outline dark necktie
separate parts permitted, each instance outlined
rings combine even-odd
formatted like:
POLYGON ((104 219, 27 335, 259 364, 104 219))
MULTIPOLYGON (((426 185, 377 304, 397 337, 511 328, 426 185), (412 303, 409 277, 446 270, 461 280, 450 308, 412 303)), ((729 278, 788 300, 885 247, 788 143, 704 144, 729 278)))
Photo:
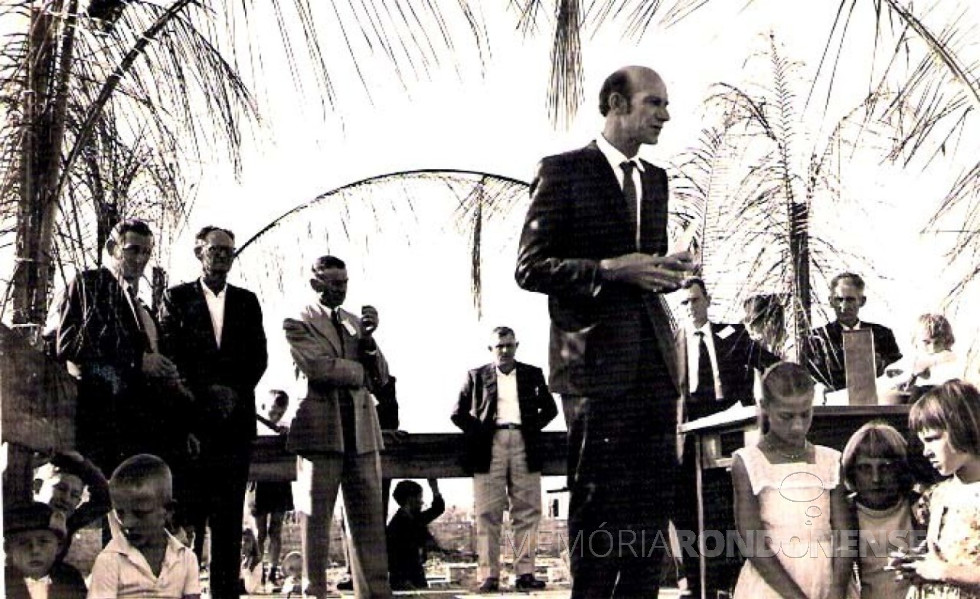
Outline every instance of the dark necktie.
MULTIPOLYGON (((620 166, 624 173, 623 186, 623 193, 635 231, 638 222, 637 215, 639 210, 637 192, 633 176, 633 171, 636 166, 633 161, 628 160, 621 163, 620 166)), ((637 248, 639 248, 639 236, 636 234, 637 248)))
POLYGON ((339 307, 332 310, 331 320, 337 334, 340 344, 342 353, 344 350, 344 328, 342 324, 341 319, 339 312, 339 307))
POLYGON ((714 384, 714 379, 708 350, 703 331, 696 331, 695 334, 698 338, 698 349, 699 353, 698 364, 698 381, 694 396, 705 399, 712 400, 716 399, 714 384))
POLYGON ((142 305, 138 297, 131 286, 126 283, 123 287, 130 301, 137 327, 143 339, 144 347, 144 351, 154 352, 155 350, 145 323, 142 305))

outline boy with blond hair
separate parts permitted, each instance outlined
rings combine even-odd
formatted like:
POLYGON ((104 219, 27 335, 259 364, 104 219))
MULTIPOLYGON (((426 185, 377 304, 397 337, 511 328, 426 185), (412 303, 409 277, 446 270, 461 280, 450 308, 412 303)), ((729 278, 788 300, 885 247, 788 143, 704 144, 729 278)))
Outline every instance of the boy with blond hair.
POLYGON ((97 557, 93 567, 88 599, 104 599, 122 597, 149 597, 183 599, 199 599, 201 593, 197 558, 192 550, 183 545, 167 531, 166 525, 174 507, 172 475, 169 467, 161 458, 147 454, 138 454, 123 461, 112 474, 108 485, 113 509, 110 518, 113 528, 113 538, 97 557))

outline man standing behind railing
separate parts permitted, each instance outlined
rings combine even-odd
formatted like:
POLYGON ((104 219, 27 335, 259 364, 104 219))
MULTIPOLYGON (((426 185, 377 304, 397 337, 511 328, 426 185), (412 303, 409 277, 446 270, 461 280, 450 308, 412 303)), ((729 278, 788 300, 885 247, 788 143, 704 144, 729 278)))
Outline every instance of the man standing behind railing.
POLYGON ((464 466, 473 473, 477 526, 477 551, 482 582, 479 592, 497 592, 500 585, 500 534, 504 509, 509 505, 515 548, 514 565, 517 591, 544 589, 545 583, 534 577, 536 539, 541 513, 541 480, 540 432, 557 414, 557 406, 549 391, 540 368, 516 361, 515 356, 518 344, 514 331, 502 325, 493 330, 488 348, 493 356, 493 362, 469 371, 452 416, 453 423, 464 431, 464 466))

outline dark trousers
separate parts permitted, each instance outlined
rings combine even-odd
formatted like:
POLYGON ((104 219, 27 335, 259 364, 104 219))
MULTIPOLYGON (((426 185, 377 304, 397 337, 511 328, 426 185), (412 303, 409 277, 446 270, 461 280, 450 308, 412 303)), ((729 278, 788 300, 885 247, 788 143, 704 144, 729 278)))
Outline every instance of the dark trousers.
POLYGON ((568 485, 571 491, 568 526, 568 543, 573 581, 571 598, 656 597, 659 590, 662 561, 668 549, 667 521, 671 513, 677 466, 676 443, 676 396, 666 372, 625 395, 604 397, 562 396, 569 440, 568 485))
POLYGON ((239 440, 233 444, 203 446, 201 455, 193 468, 194 498, 186 513, 186 523, 192 525, 195 531, 194 549, 200 561, 203 553, 205 525, 209 526, 211 533, 210 558, 210 578, 211 596, 215 599, 238 598, 243 522, 243 509, 251 451, 251 441, 239 440))

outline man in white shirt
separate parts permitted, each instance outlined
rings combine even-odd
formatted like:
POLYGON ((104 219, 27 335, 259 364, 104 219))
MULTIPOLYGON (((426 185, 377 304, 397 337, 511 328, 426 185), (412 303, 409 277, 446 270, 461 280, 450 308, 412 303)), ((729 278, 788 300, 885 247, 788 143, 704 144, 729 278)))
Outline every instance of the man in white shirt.
POLYGON ((172 359, 196 399, 194 409, 185 414, 201 444, 199 458, 190 464, 191 473, 183 480, 174 480, 181 523, 196 528, 194 547, 200 560, 202 555, 205 521, 211 528, 210 578, 212 598, 238 597, 239 562, 242 533, 242 513, 252 444, 256 431, 254 389, 267 367, 267 350, 261 308, 255 293, 226 283, 235 255, 234 234, 228 230, 208 225, 197 233, 194 252, 202 266, 202 277, 167 289, 160 312, 161 332, 161 350, 172 359))
POLYGON ((901 359, 902 354, 897 345, 893 332, 885 326, 860 320, 859 311, 866 304, 865 283, 858 274, 845 272, 834 277, 830 284, 830 302, 836 317, 834 321, 813 330, 805 347, 803 363, 808 369, 815 380, 825 385, 828 392, 847 388, 844 354, 843 332, 848 330, 871 329, 875 356, 876 376, 882 376, 887 366, 901 359))
POLYGON ((515 360, 518 344, 514 331, 508 327, 496 327, 492 333, 489 349, 494 359, 491 363, 469 371, 452 415, 452 422, 464 431, 464 466, 473 473, 477 524, 477 547, 482 593, 500 590, 500 534, 503 512, 509 502, 515 550, 514 569, 517 576, 515 585, 518 590, 544 589, 545 583, 534 578, 534 564, 537 528, 541 513, 541 501, 539 433, 557 414, 557 406, 547 386, 541 369, 515 360))

